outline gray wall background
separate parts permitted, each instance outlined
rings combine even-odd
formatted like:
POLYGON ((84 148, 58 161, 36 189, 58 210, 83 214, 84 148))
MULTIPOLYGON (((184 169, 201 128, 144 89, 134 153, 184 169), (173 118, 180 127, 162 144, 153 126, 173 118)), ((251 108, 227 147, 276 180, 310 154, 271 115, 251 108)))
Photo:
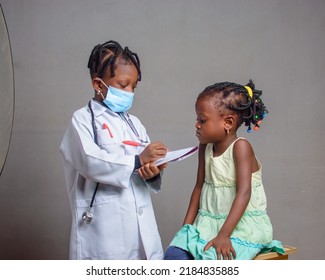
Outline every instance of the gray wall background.
MULTIPOLYGON (((250 139, 263 166, 264 182, 268 199, 268 210, 274 226, 274 238, 299 249, 292 259, 323 259, 325 231, 324 202, 325 158, 323 122, 324 118, 325 60, 325 0, 199 0, 167 0, 163 1, 137 0, 68 0, 1 0, 7 22, 13 53, 16 92, 13 134, 7 161, 0 179, 0 259, 67 259, 70 224, 70 212, 58 147, 73 111, 86 104, 93 94, 86 65, 90 52, 95 44, 113 39, 137 52, 142 62, 143 80, 137 89, 135 102, 131 112, 139 117, 146 127, 153 141, 162 140, 173 150, 197 144, 194 126, 196 117, 194 107, 196 96, 206 86, 218 81, 231 81, 246 83, 250 77, 255 81, 257 88, 263 90, 264 100, 270 112, 258 133, 247 134, 243 128, 238 134, 250 139)), ((182 223, 196 178, 197 159, 195 155, 183 162, 171 164, 165 172, 163 190, 153 196, 157 220, 165 248, 182 223)))

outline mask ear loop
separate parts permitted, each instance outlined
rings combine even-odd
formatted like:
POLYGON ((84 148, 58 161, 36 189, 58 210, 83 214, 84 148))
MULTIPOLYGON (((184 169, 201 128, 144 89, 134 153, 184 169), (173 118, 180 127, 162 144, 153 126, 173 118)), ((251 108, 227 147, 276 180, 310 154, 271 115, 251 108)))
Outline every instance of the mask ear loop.
MULTIPOLYGON (((101 83, 108 89, 109 88, 106 84, 101 78, 97 77, 95 78, 99 80, 100 80, 101 83)), ((104 99, 105 99, 101 91, 99 90, 96 91, 97 95, 100 95, 104 101, 104 99)), ((90 109, 92 113, 92 111, 91 106, 89 105, 88 106, 90 109)))
MULTIPOLYGON (((97 79, 99 79, 104 85, 107 89, 110 87, 106 85, 106 84, 101 78, 97 77, 97 79)), ((99 92, 101 93, 100 90, 99 92)))

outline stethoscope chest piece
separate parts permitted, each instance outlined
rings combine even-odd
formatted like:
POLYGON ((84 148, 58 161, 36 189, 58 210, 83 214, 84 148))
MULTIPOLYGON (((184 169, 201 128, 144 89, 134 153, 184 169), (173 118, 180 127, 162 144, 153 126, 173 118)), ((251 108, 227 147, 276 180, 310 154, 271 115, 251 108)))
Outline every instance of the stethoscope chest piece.
POLYGON ((82 215, 82 219, 84 223, 85 222, 87 224, 91 223, 91 222, 93 218, 93 213, 92 213, 88 210, 89 211, 85 211, 82 215))

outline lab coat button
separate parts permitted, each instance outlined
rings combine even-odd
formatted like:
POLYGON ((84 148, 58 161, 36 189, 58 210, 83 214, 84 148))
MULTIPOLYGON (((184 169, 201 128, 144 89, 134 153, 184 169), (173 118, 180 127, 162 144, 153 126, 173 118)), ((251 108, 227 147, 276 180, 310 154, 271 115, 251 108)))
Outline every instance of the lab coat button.
POLYGON ((140 207, 138 210, 138 213, 141 217, 143 215, 143 211, 140 207))

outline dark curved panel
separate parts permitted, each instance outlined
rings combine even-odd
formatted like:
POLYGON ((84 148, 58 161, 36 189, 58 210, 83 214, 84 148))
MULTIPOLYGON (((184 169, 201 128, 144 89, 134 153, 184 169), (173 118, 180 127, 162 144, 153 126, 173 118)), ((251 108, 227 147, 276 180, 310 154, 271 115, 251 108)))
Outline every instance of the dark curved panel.
POLYGON ((12 131, 14 112, 14 81, 13 66, 11 49, 10 44, 8 31, 5 19, 1 5, 0 6, 0 174, 1 174, 7 157, 12 131))

